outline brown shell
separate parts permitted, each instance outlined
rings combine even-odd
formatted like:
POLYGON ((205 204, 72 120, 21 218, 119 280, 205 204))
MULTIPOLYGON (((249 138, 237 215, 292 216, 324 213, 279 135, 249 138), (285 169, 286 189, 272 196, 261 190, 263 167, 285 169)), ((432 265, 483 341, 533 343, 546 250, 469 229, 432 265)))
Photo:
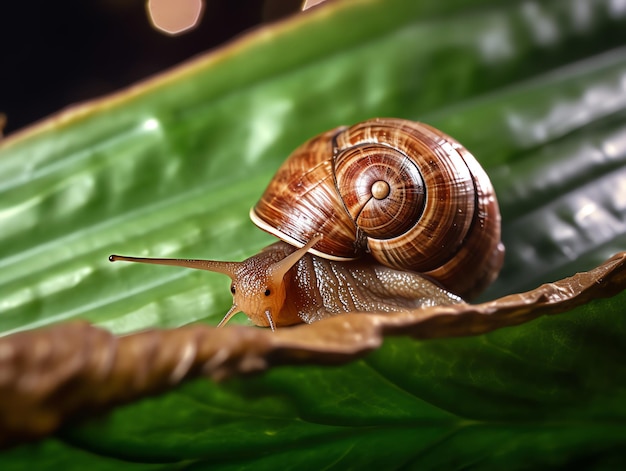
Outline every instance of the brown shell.
POLYGON ((388 266, 422 273, 438 281, 447 289, 468 300, 481 291, 496 277, 503 262, 504 249, 500 239, 500 213, 492 185, 482 167, 466 149, 449 136, 425 124, 399 119, 379 118, 322 133, 298 148, 284 163, 251 213, 251 218, 259 227, 296 246, 301 246, 320 232, 325 235, 312 252, 329 259, 354 259, 369 251, 380 262, 388 266))

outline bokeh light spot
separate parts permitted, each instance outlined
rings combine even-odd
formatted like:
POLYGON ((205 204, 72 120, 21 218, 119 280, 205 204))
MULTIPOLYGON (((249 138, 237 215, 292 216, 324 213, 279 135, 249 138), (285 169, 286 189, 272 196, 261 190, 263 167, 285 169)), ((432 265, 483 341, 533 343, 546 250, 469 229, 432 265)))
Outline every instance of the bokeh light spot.
POLYGON ((304 0, 304 1, 301 8, 303 11, 325 2, 327 0, 304 0))
POLYGON ((146 5, 148 14, 150 21, 154 28, 166 34, 173 36, 188 32, 197 26, 204 10, 204 0, 148 0, 146 5))

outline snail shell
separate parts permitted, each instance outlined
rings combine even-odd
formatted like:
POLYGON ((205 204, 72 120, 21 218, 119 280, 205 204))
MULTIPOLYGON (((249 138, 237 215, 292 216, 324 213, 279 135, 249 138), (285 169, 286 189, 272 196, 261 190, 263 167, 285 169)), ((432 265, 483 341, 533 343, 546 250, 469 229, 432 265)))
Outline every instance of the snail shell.
POLYGON ((380 263, 393 268, 419 272, 439 282, 443 287, 467 300, 477 296, 497 275, 503 262, 504 248, 500 240, 500 213, 492 185, 487 175, 475 158, 457 141, 440 131, 425 124, 400 119, 378 118, 323 133, 296 149, 280 168, 258 203, 251 211, 251 218, 256 225, 286 242, 301 247, 319 233, 325 236, 310 252, 331 260, 357 259, 369 252, 380 263))

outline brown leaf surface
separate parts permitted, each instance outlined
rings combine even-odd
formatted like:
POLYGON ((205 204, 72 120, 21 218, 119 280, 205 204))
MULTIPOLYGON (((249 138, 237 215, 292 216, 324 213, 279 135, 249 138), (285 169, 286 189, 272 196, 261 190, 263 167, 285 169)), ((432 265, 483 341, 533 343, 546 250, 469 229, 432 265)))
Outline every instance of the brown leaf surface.
POLYGON ((386 335, 410 335, 418 339, 473 335, 526 322, 542 315, 564 312, 594 299, 615 295, 626 288, 626 251, 613 257, 597 268, 527 292, 508 296, 481 304, 431 307, 392 314, 352 314, 339 316, 312 324, 280 329, 276 332, 254 327, 230 326, 219 330, 205 325, 193 325, 167 330, 151 330, 119 337, 85 322, 71 322, 43 329, 23 332, 0 338, 0 447, 50 434, 66 421, 166 390, 189 378, 205 375, 217 380, 233 375, 259 372, 276 365, 301 363, 334 364, 349 362, 378 347, 386 335))

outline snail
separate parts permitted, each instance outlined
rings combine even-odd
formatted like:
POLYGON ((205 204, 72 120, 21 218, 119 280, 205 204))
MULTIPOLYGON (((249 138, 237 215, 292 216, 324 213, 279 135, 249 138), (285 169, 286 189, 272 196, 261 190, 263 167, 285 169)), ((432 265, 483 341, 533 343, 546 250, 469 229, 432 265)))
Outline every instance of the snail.
POLYGON ((428 305, 461 303, 474 298, 497 276, 503 261, 504 247, 500 240, 500 214, 494 191, 488 176, 472 155, 453 138, 426 124, 393 118, 376 118, 348 127, 339 127, 315 137, 296 149, 280 167, 259 201, 250 211, 251 222, 282 240, 241 262, 140 258, 112 255, 108 259, 196 268, 227 274, 232 280, 233 305, 218 326, 224 325, 236 312, 244 312, 254 324, 271 328, 318 320, 341 313, 359 311, 393 312, 428 305))

